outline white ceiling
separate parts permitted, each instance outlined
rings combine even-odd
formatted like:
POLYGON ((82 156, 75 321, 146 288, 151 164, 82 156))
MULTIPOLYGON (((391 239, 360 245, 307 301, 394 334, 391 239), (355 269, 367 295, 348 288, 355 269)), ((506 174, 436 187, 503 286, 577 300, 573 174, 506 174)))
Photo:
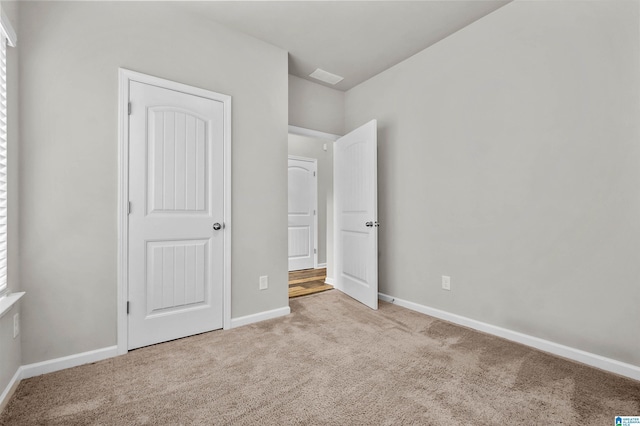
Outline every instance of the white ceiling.
POLYGON ((251 1, 195 2, 181 3, 180 8, 186 7, 193 12, 289 51, 289 73, 318 83, 320 82, 307 76, 318 67, 345 78, 335 86, 319 83, 341 90, 347 90, 411 56, 508 3, 511 0, 430 1, 251 1))

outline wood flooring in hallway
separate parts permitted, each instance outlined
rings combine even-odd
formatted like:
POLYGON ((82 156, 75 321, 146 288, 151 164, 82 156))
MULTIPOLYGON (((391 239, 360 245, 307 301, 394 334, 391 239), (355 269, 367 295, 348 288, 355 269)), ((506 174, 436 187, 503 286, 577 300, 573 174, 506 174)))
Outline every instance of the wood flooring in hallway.
POLYGON ((297 297, 333 289, 333 286, 325 283, 326 275, 326 268, 320 269, 309 269, 289 272, 289 298, 297 297))

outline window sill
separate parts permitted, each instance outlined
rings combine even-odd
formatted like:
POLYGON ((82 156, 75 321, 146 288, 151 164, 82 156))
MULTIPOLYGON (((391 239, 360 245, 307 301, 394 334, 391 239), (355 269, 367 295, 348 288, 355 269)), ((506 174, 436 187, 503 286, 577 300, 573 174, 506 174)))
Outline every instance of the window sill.
POLYGON ((25 295, 25 292, 20 292, 16 293, 10 293, 0 298, 0 318, 2 318, 6 312, 8 312, 15 303, 25 295))

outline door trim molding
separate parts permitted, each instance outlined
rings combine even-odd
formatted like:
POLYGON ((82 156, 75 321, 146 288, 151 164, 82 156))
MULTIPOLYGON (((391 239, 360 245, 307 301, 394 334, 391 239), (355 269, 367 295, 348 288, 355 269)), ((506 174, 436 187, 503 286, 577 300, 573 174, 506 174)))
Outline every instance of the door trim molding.
POLYGON ((289 125, 288 128, 288 133, 297 135, 310 137, 335 141, 342 136, 333 134, 332 134, 310 129, 289 125))
POLYGON ((224 118, 224 134, 223 138, 224 162, 224 229, 224 267, 223 290, 223 329, 231 329, 231 210, 231 97, 211 91, 120 68, 119 73, 118 126, 118 202, 117 213, 118 217, 117 278, 117 354, 124 354, 128 352, 128 321, 126 307, 128 296, 128 243, 129 163, 129 122, 128 118, 129 90, 130 82, 134 81, 219 101, 223 103, 224 118))
POLYGON ((318 269, 318 237, 319 233, 318 218, 319 214, 318 209, 318 175, 317 177, 318 169, 318 159, 292 155, 288 155, 288 160, 293 160, 309 162, 314 164, 316 176, 315 177, 315 186, 314 190, 315 194, 314 203, 314 210, 316 213, 314 216, 314 269, 318 269))

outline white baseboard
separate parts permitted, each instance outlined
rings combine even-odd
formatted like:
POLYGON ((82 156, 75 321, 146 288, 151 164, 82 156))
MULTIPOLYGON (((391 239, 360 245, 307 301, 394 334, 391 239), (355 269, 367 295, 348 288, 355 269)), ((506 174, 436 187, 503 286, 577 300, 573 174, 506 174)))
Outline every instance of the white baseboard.
POLYGON ((282 316, 290 315, 290 306, 280 308, 276 309, 236 318, 231 318, 231 329, 238 327, 258 322, 275 318, 282 316))
POLYGON ((20 382, 22 378, 22 367, 19 367, 5 389, 0 395, 0 413, 3 411, 20 382))
POLYGON ((334 281, 333 278, 329 277, 326 277, 325 282, 325 283, 330 285, 334 285, 334 281))
POLYGON ((22 379, 28 378, 65 369, 114 357, 118 355, 117 345, 77 354, 22 366, 22 379))
POLYGON ((320 269, 325 268, 327 267, 327 263, 318 263, 315 269, 320 269))
POLYGON ((0 413, 5 407, 21 380, 69 368, 110 358, 118 355, 116 346, 109 347, 82 353, 59 358, 31 364, 20 366, 7 386, 0 396, 0 413))
POLYGON ((562 357, 566 358, 604 370, 640 381, 640 366, 629 364, 578 349, 566 346, 546 340, 489 324, 437 309, 393 297, 379 292, 379 299, 431 316, 480 331, 544 351, 562 357))

